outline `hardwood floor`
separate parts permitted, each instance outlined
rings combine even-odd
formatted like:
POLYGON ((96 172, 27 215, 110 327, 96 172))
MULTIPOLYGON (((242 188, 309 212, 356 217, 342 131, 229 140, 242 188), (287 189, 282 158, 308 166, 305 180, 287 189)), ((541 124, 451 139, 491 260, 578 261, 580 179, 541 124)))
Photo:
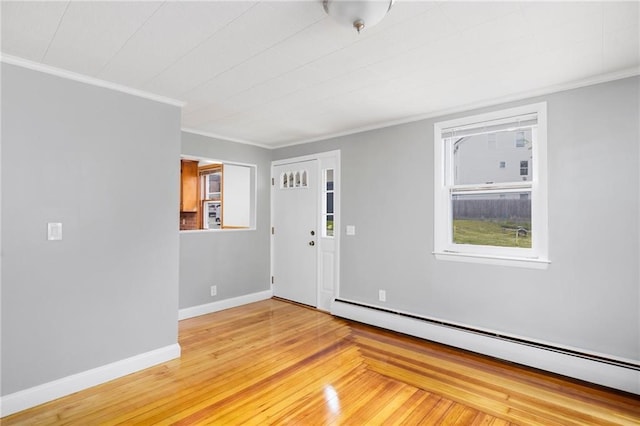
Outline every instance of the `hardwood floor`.
POLYGON ((279 424, 312 425, 342 424, 357 425, 397 424, 506 425, 510 424, 535 425, 640 425, 640 397, 606 389, 333 317, 318 311, 273 299, 186 320, 180 322, 181 358, 1 419, 2 425, 68 425, 162 424, 192 425, 279 424))

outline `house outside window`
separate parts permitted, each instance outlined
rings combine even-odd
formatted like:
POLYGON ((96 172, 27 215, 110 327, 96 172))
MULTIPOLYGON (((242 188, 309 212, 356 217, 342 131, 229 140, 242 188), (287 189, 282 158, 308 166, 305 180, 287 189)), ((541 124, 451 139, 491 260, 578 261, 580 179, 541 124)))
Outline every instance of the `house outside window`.
POLYGON ((497 148, 497 144, 496 137, 495 133, 489 133, 487 136, 487 140, 488 144, 487 145, 489 150, 494 150, 497 148))
POLYGON ((548 262, 547 249, 546 138, 546 103, 532 105, 436 123, 434 127, 435 186, 434 191, 435 220, 434 233, 434 253, 437 259, 456 260, 530 267, 545 267, 548 262))

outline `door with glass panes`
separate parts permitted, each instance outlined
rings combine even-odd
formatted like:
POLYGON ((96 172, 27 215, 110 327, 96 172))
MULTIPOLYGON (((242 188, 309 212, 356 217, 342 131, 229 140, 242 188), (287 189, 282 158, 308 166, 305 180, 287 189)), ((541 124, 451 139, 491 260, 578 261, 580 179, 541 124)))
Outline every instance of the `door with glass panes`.
POLYGON ((273 288, 275 296, 311 306, 317 306, 317 267, 318 227, 317 223, 318 211, 318 160, 310 160, 274 166, 273 171, 273 288))

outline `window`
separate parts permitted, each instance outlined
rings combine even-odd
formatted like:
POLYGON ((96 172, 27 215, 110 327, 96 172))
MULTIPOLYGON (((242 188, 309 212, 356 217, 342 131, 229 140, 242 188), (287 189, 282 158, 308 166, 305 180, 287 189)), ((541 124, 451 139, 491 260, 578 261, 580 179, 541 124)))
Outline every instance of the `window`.
POLYGON ((180 230, 215 229, 255 229, 256 171, 256 166, 218 161, 202 158, 181 158, 181 191, 180 230))
POLYGON ((495 133, 490 133, 487 135, 488 149, 490 150, 494 150, 497 148, 497 144, 496 137, 495 133))
POLYGON ((325 169, 323 172, 323 191, 324 195, 323 200, 323 237, 334 237, 334 214, 335 216, 334 207, 334 169, 325 169))
POLYGON ((287 189, 291 188, 296 189, 303 189, 308 187, 308 172, 305 170, 299 170, 295 171, 286 171, 281 174, 280 181, 281 182, 280 189, 287 189))
POLYGON ((438 259, 457 260, 531 267, 539 267, 547 264, 546 140, 546 104, 542 103, 437 123, 434 127, 434 167, 435 171, 434 204, 434 253, 438 259))
POLYGON ((199 199, 202 205, 201 212, 202 210, 201 228, 206 229, 220 229, 222 225, 221 193, 222 189, 222 174, 223 164, 213 164, 199 165, 198 170, 199 184, 201 191, 199 199))

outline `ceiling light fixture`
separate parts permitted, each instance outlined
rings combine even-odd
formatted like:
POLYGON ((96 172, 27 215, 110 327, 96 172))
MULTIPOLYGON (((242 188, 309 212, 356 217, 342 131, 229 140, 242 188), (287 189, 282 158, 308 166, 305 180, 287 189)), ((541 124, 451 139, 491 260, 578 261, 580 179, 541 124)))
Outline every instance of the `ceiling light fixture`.
POLYGON ((359 34, 363 28, 373 26, 380 22, 391 8, 395 0, 323 0, 323 6, 326 13, 338 23, 341 25, 355 28, 359 34))

